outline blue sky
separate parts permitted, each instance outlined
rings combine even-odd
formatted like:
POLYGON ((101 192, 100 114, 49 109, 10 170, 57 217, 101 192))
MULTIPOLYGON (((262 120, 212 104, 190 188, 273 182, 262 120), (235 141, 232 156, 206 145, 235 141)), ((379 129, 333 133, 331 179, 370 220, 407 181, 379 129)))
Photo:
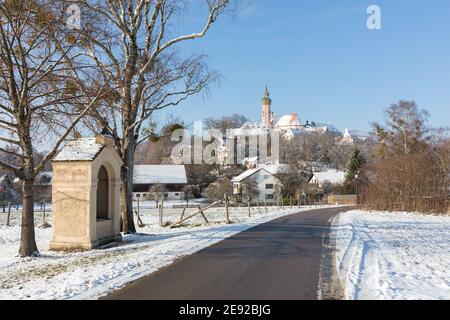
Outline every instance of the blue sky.
MULTIPOLYGON (((182 47, 186 53, 205 53, 211 67, 221 73, 222 81, 212 88, 208 96, 192 98, 179 107, 168 109, 157 115, 161 122, 169 113, 188 122, 205 117, 227 115, 238 112, 253 120, 260 120, 260 101, 265 85, 269 86, 273 102, 273 111, 277 114, 297 112, 302 122, 310 120, 335 124, 340 129, 347 128, 369 130, 371 122, 383 120, 383 109, 400 99, 414 99, 420 107, 427 109, 431 114, 431 124, 435 126, 450 126, 450 0, 390 0, 386 1, 344 0, 240 0, 235 12, 220 19, 205 39, 199 40, 182 47), (377 4, 381 7, 382 30, 367 30, 367 6, 377 4)), ((193 30, 202 22, 200 14, 191 11, 192 16, 185 19, 179 30, 193 30)))

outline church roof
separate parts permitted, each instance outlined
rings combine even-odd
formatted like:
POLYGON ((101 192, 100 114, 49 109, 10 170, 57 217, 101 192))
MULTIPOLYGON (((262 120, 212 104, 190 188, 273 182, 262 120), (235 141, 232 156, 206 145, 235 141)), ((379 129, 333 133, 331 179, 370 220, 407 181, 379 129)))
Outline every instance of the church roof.
POLYGON ((300 127, 301 125, 300 121, 297 114, 295 113, 291 113, 293 114, 278 116, 274 117, 274 126, 277 127, 300 127))

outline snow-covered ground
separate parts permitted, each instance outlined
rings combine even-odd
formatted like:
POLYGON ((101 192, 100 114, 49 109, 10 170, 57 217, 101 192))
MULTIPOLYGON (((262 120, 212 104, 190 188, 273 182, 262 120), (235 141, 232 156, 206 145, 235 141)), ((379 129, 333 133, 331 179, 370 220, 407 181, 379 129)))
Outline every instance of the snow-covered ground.
POLYGON ((422 299, 450 299, 450 216, 435 216, 405 213, 350 211, 339 215, 334 219, 332 233, 336 246, 337 263, 339 276, 344 287, 347 299, 392 299, 399 300, 422 299))
MULTIPOLYGON (((207 211, 206 215, 210 223, 206 226, 201 216, 189 221, 189 225, 173 229, 158 227, 158 215, 156 209, 141 210, 142 219, 147 226, 138 230, 139 234, 125 236, 123 244, 117 246, 94 250, 89 252, 67 253, 48 251, 51 234, 51 229, 36 228, 36 235, 40 256, 22 259, 16 256, 20 238, 19 214, 13 212, 12 227, 5 227, 4 214, 0 214, 0 299, 95 299, 123 286, 127 283, 149 274, 185 255, 191 254, 217 242, 256 225, 291 213, 310 210, 310 207, 289 209, 287 206, 284 211, 279 211, 274 208, 269 208, 267 214, 262 207, 261 214, 257 208, 252 208, 252 216, 248 217, 247 208, 231 208, 230 215, 233 224, 224 224, 224 208, 215 208, 207 211)), ((164 211, 165 222, 173 222, 179 220, 181 209, 169 209, 164 211)), ((42 217, 38 214, 36 222, 42 221, 42 217)), ((186 215, 195 210, 188 209, 186 215)), ((143 208, 152 206, 144 203, 143 208)))

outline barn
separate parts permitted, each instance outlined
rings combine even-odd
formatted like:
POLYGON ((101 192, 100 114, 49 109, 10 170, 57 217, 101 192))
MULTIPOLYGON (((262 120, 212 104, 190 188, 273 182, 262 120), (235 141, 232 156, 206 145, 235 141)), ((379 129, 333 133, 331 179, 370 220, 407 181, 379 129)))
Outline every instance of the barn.
POLYGON ((186 171, 184 165, 134 165, 133 182, 133 199, 154 199, 156 194, 163 194, 165 200, 184 200, 185 195, 184 188, 188 185, 186 171))

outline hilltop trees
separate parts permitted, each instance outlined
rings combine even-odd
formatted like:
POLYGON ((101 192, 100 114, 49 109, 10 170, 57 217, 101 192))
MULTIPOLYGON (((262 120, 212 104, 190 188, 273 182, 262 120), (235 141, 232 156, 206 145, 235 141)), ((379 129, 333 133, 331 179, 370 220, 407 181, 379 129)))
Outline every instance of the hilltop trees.
POLYGON ((170 163, 170 156, 173 148, 177 142, 171 140, 172 134, 175 130, 185 128, 185 126, 182 121, 171 119, 159 130, 157 130, 157 124, 150 124, 142 133, 140 140, 137 145, 135 153, 135 160, 136 164, 152 164, 156 165, 159 164, 170 163))
POLYGON ((205 127, 209 129, 216 129, 221 130, 225 135, 225 133, 227 129, 232 129, 239 128, 244 124, 250 120, 244 116, 236 113, 230 116, 224 116, 220 118, 209 118, 205 119, 205 127))

